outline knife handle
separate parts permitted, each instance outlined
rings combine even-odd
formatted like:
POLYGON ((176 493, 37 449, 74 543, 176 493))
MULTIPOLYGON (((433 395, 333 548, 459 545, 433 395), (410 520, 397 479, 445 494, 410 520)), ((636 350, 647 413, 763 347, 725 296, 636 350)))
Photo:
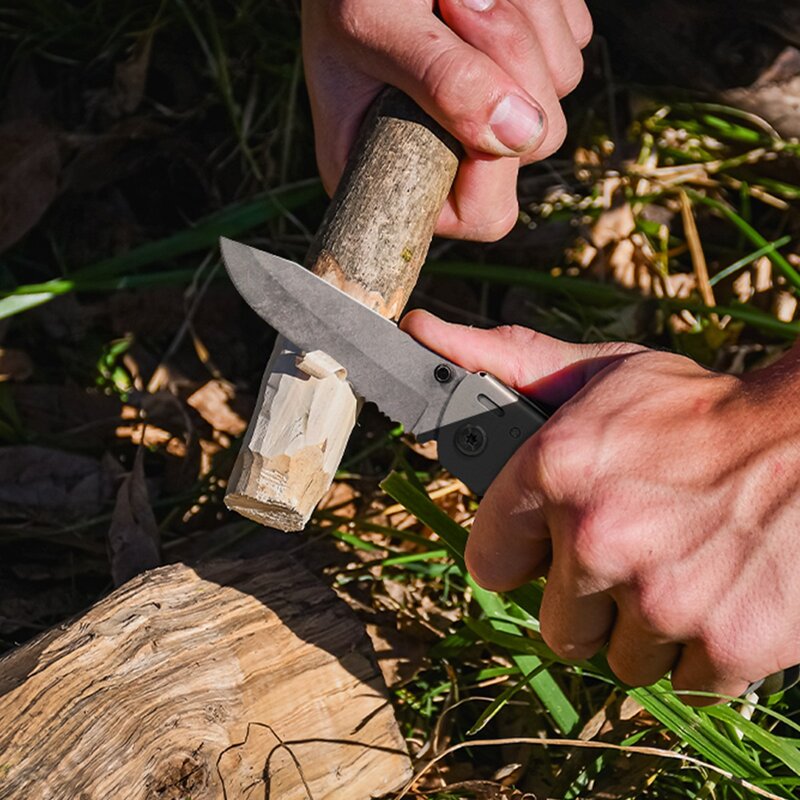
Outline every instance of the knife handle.
MULTIPOLYGON (((467 373, 454 390, 442 416, 437 436, 439 459, 442 465, 477 494, 482 495, 518 448, 547 421, 550 414, 487 373, 467 373)), ((750 685, 743 695, 755 692, 763 698, 790 688, 800 681, 800 664, 780 671, 750 685)))
POLYGON ((449 471, 460 479, 478 495, 483 495, 494 479, 518 448, 546 422, 549 415, 543 410, 486 372, 467 374, 456 387, 442 415, 437 436, 439 460, 449 471))

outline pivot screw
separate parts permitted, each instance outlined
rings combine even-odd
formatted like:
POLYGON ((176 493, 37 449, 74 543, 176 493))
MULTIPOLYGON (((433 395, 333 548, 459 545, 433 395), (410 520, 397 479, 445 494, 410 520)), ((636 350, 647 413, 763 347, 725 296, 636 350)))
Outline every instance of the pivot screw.
POLYGON ((451 368, 446 364, 438 364, 434 370, 434 378, 440 383, 446 383, 450 381, 453 376, 451 368))
POLYGON ((483 452, 487 443, 487 437, 485 432, 480 426, 469 423, 465 423, 458 428, 455 435, 455 446, 463 455, 470 456, 476 456, 483 452))

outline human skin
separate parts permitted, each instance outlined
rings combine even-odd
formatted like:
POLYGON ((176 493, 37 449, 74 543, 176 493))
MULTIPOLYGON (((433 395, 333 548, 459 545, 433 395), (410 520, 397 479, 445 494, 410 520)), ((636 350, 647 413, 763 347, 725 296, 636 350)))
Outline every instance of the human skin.
MULTIPOLYGON (((627 685, 649 685, 670 671, 675 690, 740 696, 752 682, 800 662, 800 588, 794 559, 800 527, 800 420, 796 400, 800 386, 800 353, 797 347, 776 364, 741 377, 712 372, 684 357, 628 344, 571 345, 521 327, 504 327, 486 331, 445 323, 425 312, 410 312, 401 327, 428 347, 471 370, 486 370, 529 397, 561 407, 519 450, 495 479, 481 503, 465 550, 467 567, 480 586, 497 591, 510 590, 538 576, 547 575, 540 620, 542 637, 555 653, 567 659, 587 659, 607 644, 610 669, 627 685)), ((696 706, 715 699, 686 693, 683 699, 696 706)))
POLYGON ((464 145, 465 151, 454 185, 438 222, 437 233, 445 236, 488 241, 500 238, 512 228, 518 216, 516 181, 519 166, 547 157, 562 145, 567 126, 558 100, 575 88, 583 73, 581 50, 591 38, 592 22, 583 0, 439 0, 434 11, 432 0, 302 0, 303 57, 314 123, 318 166, 325 187, 331 194, 340 178, 360 124, 369 105, 387 83, 402 89, 464 145))

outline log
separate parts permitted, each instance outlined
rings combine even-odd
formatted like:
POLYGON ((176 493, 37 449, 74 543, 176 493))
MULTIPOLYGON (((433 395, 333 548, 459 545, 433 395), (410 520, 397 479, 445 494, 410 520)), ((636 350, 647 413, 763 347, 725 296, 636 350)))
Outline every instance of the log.
POLYGON ((52 630, 0 659, 0 798, 56 800, 151 800, 231 800, 255 797, 288 800, 359 799, 394 791, 410 777, 410 763, 367 637, 351 610, 310 574, 286 556, 274 554, 265 559, 215 563, 192 569, 182 565, 164 566, 133 579, 71 623, 52 630))
MULTIPOLYGON (((436 220, 448 194, 457 169, 459 145, 403 94, 391 89, 379 97, 368 116, 354 152, 306 260, 306 267, 388 318, 398 318, 414 286, 431 241, 436 220)), ((280 338, 265 373, 254 414, 232 472, 225 500, 227 507, 260 523, 286 531, 303 529, 317 503, 329 488, 357 416, 359 403, 337 363, 317 374, 297 366, 298 350, 280 338)))

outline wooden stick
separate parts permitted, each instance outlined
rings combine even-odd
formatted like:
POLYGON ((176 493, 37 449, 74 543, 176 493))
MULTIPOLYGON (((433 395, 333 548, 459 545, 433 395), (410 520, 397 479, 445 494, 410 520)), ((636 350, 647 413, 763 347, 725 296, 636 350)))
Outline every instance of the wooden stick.
POLYGON ((42 798, 46 800, 184 798, 199 800, 269 797, 291 800, 365 798, 394 791, 411 777, 411 766, 369 642, 359 621, 335 594, 289 557, 276 553, 267 558, 212 563, 192 569, 182 565, 167 566, 136 577, 72 622, 53 629, 0 659, 0 799, 42 798))
MULTIPOLYGON (((314 272, 388 318, 398 318, 414 286, 430 244, 436 222, 458 168, 458 144, 403 94, 389 89, 374 104, 347 168, 305 262, 314 272)), ((297 367, 298 350, 279 338, 263 380, 257 406, 230 479, 225 502, 228 507, 260 523, 287 531, 302 529, 332 481, 358 413, 358 402, 337 363, 319 373, 297 367)))

